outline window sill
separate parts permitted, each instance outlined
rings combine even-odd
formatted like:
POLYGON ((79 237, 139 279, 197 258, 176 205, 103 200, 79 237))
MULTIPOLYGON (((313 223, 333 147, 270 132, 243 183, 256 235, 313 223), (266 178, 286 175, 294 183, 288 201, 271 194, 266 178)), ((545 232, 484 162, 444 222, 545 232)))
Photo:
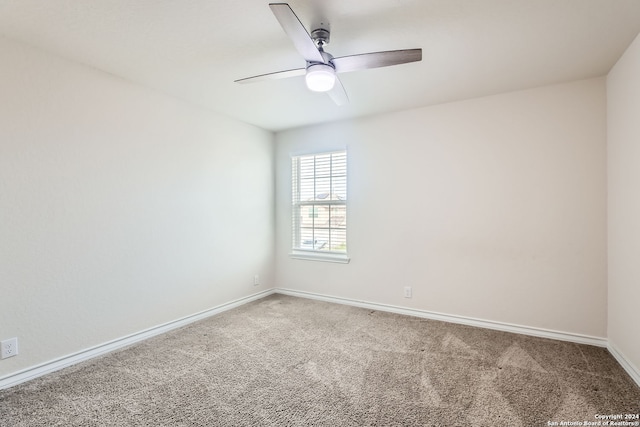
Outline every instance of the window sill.
POLYGON ((297 259, 313 261, 329 262, 346 264, 349 263, 350 259, 346 253, 326 252, 312 251, 298 250, 294 250, 288 255, 293 259, 297 259))

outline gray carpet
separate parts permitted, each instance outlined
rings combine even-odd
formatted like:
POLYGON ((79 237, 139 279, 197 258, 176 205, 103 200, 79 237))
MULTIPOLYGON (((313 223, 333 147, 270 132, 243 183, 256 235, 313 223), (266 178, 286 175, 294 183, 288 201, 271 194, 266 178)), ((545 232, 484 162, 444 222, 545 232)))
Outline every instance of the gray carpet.
POLYGON ((362 309, 281 295, 274 295, 110 354, 0 392, 0 426, 417 426, 549 426, 548 422, 596 421, 595 414, 640 413, 640 390, 605 349, 362 309))

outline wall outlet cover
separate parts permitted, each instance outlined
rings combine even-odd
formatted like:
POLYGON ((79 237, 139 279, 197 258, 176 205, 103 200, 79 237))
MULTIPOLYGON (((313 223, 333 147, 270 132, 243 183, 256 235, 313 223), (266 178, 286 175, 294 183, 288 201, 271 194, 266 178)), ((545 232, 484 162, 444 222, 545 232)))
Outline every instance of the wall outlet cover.
POLYGON ((0 342, 0 359, 4 359, 18 355, 18 341, 16 337, 10 339, 6 340, 0 342))
POLYGON ((405 286, 404 289, 404 297, 407 298, 411 298, 412 296, 412 288, 409 286, 405 286))

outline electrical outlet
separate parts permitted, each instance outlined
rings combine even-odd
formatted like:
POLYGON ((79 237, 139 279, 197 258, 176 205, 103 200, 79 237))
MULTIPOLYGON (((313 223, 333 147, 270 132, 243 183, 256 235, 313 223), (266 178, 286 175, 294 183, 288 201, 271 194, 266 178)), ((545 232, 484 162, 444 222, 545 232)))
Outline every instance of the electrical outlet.
POLYGON ((257 274, 255 275, 254 276, 254 286, 258 286, 259 284, 259 275, 257 274))
POLYGON ((0 359, 4 359, 18 355, 18 341, 16 337, 10 339, 6 340, 0 342, 0 359))
POLYGON ((409 286, 405 286, 404 289, 404 297, 407 298, 411 298, 412 296, 412 288, 409 286))

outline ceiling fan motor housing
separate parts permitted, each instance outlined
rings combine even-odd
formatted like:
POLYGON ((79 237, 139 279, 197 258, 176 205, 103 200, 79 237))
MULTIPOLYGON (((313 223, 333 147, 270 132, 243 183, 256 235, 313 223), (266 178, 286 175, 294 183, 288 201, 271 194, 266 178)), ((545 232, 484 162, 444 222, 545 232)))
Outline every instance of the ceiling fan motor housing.
POLYGON ((316 45, 319 48, 327 44, 329 44, 330 40, 330 34, 329 30, 323 28, 319 28, 314 30, 311 32, 311 37, 314 41, 316 45))

